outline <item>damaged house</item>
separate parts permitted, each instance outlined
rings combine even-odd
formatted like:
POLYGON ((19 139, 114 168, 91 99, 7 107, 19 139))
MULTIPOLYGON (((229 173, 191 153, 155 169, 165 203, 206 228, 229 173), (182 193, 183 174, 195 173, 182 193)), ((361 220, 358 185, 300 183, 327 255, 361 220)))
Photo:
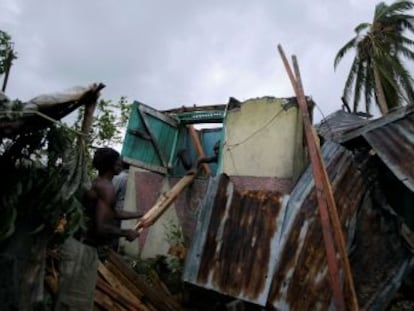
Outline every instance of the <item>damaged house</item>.
MULTIPOLYGON (((131 164, 125 208, 145 213, 156 203, 158 198, 172 189, 200 157, 210 157, 218 150, 218 163, 203 164, 193 182, 179 194, 170 207, 153 225, 143 230, 138 243, 122 245, 128 254, 149 258, 168 253, 171 248, 164 238, 169 225, 173 224, 181 228, 188 246, 183 278, 186 283, 259 306, 277 310, 327 310, 333 308, 332 295, 311 166, 307 161, 307 149, 304 140, 304 126, 295 98, 285 99, 265 97, 240 102, 232 97, 227 105, 182 108, 161 112, 135 101, 131 114, 122 152, 125 161, 131 164), (213 127, 194 126, 213 122, 213 127)), ((414 175, 412 147, 414 134, 412 106, 407 106, 372 121, 339 110, 317 126, 323 158, 330 181, 347 246, 359 307, 369 310, 384 310, 402 287, 413 286, 407 281, 413 265, 413 223, 414 175)), ((308 108, 314 107, 312 101, 308 99, 308 108)))
MULTIPOLYGON (((186 260, 181 277, 187 286, 198 290, 201 296, 211 297, 212 293, 224 301, 228 310, 335 310, 333 290, 323 236, 312 163, 307 160, 311 151, 305 142, 305 124, 295 98, 262 97, 241 102, 232 97, 226 105, 179 108, 161 112, 138 102, 133 103, 122 151, 123 159, 130 164, 125 209, 147 214, 157 207, 157 216, 142 226, 138 242, 121 244, 121 249, 132 257, 155 258, 160 255, 173 255, 186 260), (185 247, 175 247, 167 238, 172 229, 181 231, 185 247)), ((406 106, 395 110, 381 118, 370 120, 338 110, 316 126, 321 153, 336 204, 349 258, 358 306, 365 310, 386 310, 400 299, 410 298, 408 308, 412 308, 414 231, 414 167, 413 163, 414 106, 406 106)), ((50 287, 45 267, 47 231, 32 234, 43 220, 29 214, 17 223, 13 239, 4 239, 2 246, 9 250, 0 257, 5 274, 1 283, 2 306, 16 305, 30 309, 32 301, 41 301, 44 293, 43 282, 50 287)), ((180 310, 188 300, 175 297, 156 274, 152 274, 151 282, 141 279, 122 257, 112 252, 107 262, 100 264, 94 307, 100 310, 180 310)), ((4 139, 20 135, 24 142, 26 132, 51 131, 53 122, 43 116, 58 120, 80 106, 91 107, 104 85, 97 84, 63 97, 47 97, 48 101, 36 99, 22 106, 17 118, 4 117, 0 132, 4 139)), ((65 156, 81 161, 76 171, 61 165, 57 157, 53 178, 48 178, 44 170, 34 166, 33 171, 49 181, 63 175, 62 185, 53 183, 55 198, 36 190, 47 205, 30 202, 43 213, 53 211, 49 226, 53 227, 60 213, 73 210, 72 205, 58 205, 61 210, 55 210, 55 201, 64 199, 60 195, 71 196, 81 186, 87 159, 74 144, 70 146, 78 152, 66 152, 65 156), (66 181, 63 172, 78 177, 66 181), (73 189, 69 193, 60 189, 73 189)), ((340 270, 341 289, 348 303, 351 295, 345 280, 344 271, 340 270)), ((84 121, 86 134, 94 111, 86 108, 84 121)), ((11 166, 3 160, 3 171, 13 177, 11 166)), ((308 108, 311 112, 315 103, 307 97, 308 108)), ((59 147, 55 138, 51 136, 52 147, 59 147)), ((8 228, 2 233, 10 235, 15 228, 8 228)), ((128 228, 135 226, 133 222, 124 224, 128 228)), ((60 156, 62 150, 50 150, 60 156)), ((10 224, 15 225, 12 213, 10 224)), ((196 303, 190 307, 198 310, 196 303)))

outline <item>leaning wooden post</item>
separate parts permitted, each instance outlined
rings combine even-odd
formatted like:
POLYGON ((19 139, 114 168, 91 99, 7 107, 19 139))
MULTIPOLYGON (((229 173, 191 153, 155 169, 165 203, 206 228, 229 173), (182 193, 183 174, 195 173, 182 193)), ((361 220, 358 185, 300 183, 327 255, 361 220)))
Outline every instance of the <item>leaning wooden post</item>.
POLYGON ((181 179, 168 191, 164 193, 159 197, 157 201, 143 216, 137 223, 132 230, 138 230, 139 233, 145 228, 151 226, 169 207, 176 199, 181 192, 193 181, 197 174, 197 169, 193 169, 195 170, 191 170, 181 179))
MULTIPOLYGON (((359 310, 359 306, 355 289, 350 265, 346 249, 346 245, 336 205, 332 191, 332 189, 326 169, 323 164, 323 160, 321 154, 318 143, 316 144, 318 160, 322 163, 321 167, 323 175, 322 180, 324 184, 325 194, 328 201, 328 208, 330 219, 332 223, 334 230, 334 236, 336 244, 341 259, 342 267, 344 271, 346 283, 348 284, 348 288, 350 292, 351 298, 351 310, 359 310)), ((303 87, 302 83, 298 64, 296 56, 292 56, 292 60, 298 85, 302 94, 304 95, 303 91, 303 87)), ((317 141, 315 131, 312 130, 313 141, 317 141)))
MULTIPOLYGON (((202 158, 206 157, 205 153, 199 138, 196 130, 193 125, 188 125, 187 127, 189 131, 193 144, 197 152, 198 156, 202 158)), ((207 163, 203 163, 202 166, 203 169, 207 176, 211 175, 211 171, 208 164, 207 163)))
POLYGON ((328 201, 324 190, 323 173, 323 163, 318 156, 318 149, 315 142, 313 132, 313 128, 310 119, 306 99, 300 85, 297 81, 284 54, 282 47, 278 44, 278 49, 288 75, 290 79, 298 101, 299 108, 302 114, 304 125, 306 139, 309 150, 310 159, 314 178, 316 196, 317 196, 319 211, 321 222, 322 231, 327 259, 328 268, 333 294, 333 298, 336 310, 339 311, 345 311, 346 307, 345 300, 339 276, 339 271, 333 236, 333 230, 330 222, 328 208, 328 201))

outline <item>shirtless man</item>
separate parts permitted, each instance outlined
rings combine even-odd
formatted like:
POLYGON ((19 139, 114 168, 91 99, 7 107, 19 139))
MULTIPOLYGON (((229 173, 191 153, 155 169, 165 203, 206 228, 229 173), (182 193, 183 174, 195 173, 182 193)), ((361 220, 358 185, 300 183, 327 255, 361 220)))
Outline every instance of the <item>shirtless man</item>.
POLYGON ((122 168, 122 161, 118 152, 110 148, 99 148, 95 153, 93 161, 93 166, 98 170, 99 174, 97 178, 93 181, 91 189, 85 194, 85 203, 86 213, 89 219, 85 240, 86 244, 95 246, 108 245, 112 244, 114 239, 121 237, 125 237, 128 241, 132 241, 139 236, 135 230, 121 230, 116 221, 138 218, 142 216, 136 212, 131 212, 120 210, 115 208, 116 198, 116 192, 112 182, 113 177, 121 172, 122 168))
POLYGON ((112 148, 98 148, 95 153, 92 165, 98 170, 98 177, 93 181, 91 189, 86 192, 84 203, 87 220, 87 232, 80 232, 73 237, 67 238, 60 251, 61 258, 59 268, 60 273, 59 290, 55 307, 55 311, 60 310, 71 311, 69 310, 83 311, 92 310, 97 276, 98 260, 97 247, 111 244, 114 238, 125 237, 128 241, 132 241, 138 237, 138 233, 134 230, 122 230, 116 224, 116 220, 139 218, 140 214, 115 210, 115 190, 112 184, 112 178, 121 171, 122 165, 119 153, 112 148))

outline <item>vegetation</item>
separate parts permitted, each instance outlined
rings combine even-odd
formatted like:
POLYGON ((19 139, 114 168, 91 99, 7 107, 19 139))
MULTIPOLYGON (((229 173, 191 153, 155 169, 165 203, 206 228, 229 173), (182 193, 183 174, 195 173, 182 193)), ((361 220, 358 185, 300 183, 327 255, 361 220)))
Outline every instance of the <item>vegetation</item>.
POLYGON ((348 101, 353 92, 353 111, 357 112, 361 98, 365 97, 365 111, 370 114, 372 102, 374 98, 381 113, 385 114, 392 108, 402 105, 403 102, 412 103, 414 98, 413 80, 403 60, 414 60, 414 53, 410 48, 414 43, 411 39, 406 36, 407 31, 414 32, 414 17, 406 13, 414 7, 412 1, 397 1, 389 5, 382 2, 376 6, 372 23, 361 23, 355 29, 356 36, 343 46, 337 53, 334 64, 335 68, 343 58, 351 49, 355 49, 356 53, 343 91, 344 98, 348 101))
MULTIPOLYGON (((20 134, 12 139, 4 137, 0 139, 0 167, 3 177, 1 198, 0 241, 10 237, 14 231, 17 222, 21 222, 25 219, 30 220, 31 231, 36 232, 47 231, 52 233, 60 219, 66 219, 65 234, 72 234, 83 222, 83 214, 80 199, 90 180, 90 168, 91 146, 99 146, 122 142, 121 130, 125 125, 129 108, 125 98, 120 98, 119 109, 109 101, 102 100, 98 103, 98 107, 91 131, 91 138, 88 144, 80 144, 75 133, 80 130, 80 123, 84 109, 80 109, 77 121, 72 128, 59 123, 54 124, 49 128, 20 134)), ((12 110, 22 109, 23 105, 20 101, 14 101, 12 110)), ((17 116, 9 116, 10 120, 17 116)))
MULTIPOLYGON (((36 300, 36 289, 41 287, 43 283, 42 267, 45 263, 46 251, 49 255, 47 269, 51 269, 50 265, 57 254, 53 249, 84 224, 84 215, 81 199, 85 190, 89 187, 90 173, 90 142, 86 143, 77 132, 78 128, 70 128, 59 122, 49 122, 47 127, 19 131, 12 136, 0 136, 0 169, 2 173, 0 184, 0 249, 3 254, 7 254, 0 267, 4 272, 5 284, 10 284, 6 290, 12 294, 8 300, 0 302, 1 308, 8 309, 12 306, 33 306, 36 300), (16 264, 14 269, 7 270, 7 266, 16 264)), ((0 104, 1 121, 14 123, 21 118, 24 108, 24 103, 17 101, 10 102, 0 104)), ((101 101, 101 116, 104 115, 105 122, 118 124, 119 115, 114 112, 106 112, 105 101, 101 101)), ((102 137, 108 137, 108 127, 101 129, 99 121, 92 133, 98 132, 102 137)), ((87 132, 88 126, 82 125, 82 133, 87 132)))
MULTIPOLYGON (((92 150, 104 146, 112 146, 121 144, 123 139, 124 134, 123 130, 126 127, 131 107, 131 104, 128 102, 126 97, 122 96, 115 105, 111 100, 105 100, 103 99, 99 101, 95 111, 93 124, 92 125, 90 136, 90 150, 92 150)), ((80 130, 84 109, 82 106, 78 111, 77 119, 74 125, 74 130, 80 130)))
MULTIPOLYGON (((11 39, 10 35, 5 32, 0 30, 0 75, 5 73, 7 66, 8 59, 10 55, 11 39)), ((13 60, 16 57, 14 53, 11 54, 13 60)))

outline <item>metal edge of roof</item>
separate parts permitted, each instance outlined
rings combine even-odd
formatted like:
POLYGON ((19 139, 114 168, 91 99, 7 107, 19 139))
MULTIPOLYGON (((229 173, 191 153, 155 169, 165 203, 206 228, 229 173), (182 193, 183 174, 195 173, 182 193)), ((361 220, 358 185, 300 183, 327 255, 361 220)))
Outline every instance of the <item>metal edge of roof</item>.
POLYGON ((396 121, 404 117, 409 114, 414 112, 414 105, 406 105, 408 106, 401 107, 380 118, 371 121, 366 125, 351 131, 338 138, 338 143, 343 143, 361 136, 366 133, 388 124, 396 121))

